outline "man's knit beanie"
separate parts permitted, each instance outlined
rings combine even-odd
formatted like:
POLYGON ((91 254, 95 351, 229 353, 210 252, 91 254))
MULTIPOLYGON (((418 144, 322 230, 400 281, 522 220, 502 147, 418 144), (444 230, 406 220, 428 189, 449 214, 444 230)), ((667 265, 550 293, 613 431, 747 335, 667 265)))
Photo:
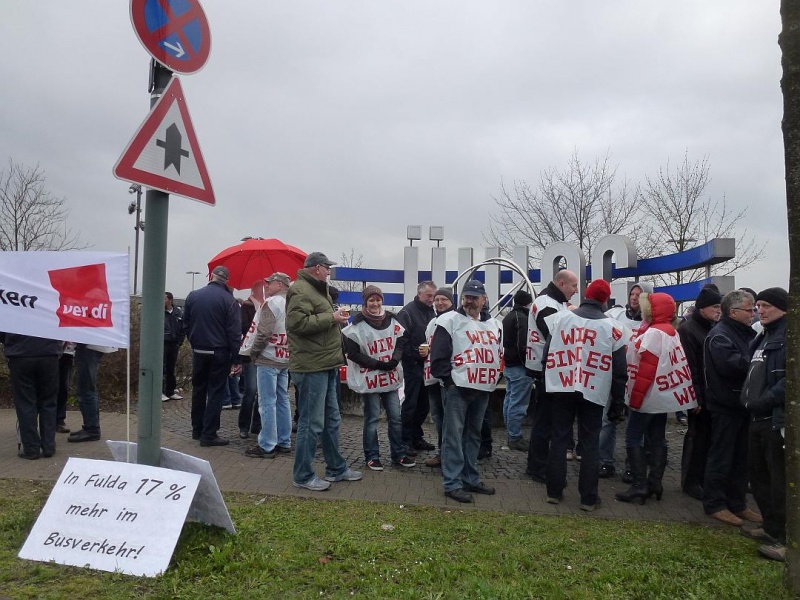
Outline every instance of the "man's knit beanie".
POLYGON ((533 300, 532 295, 524 289, 520 289, 515 293, 513 297, 513 301, 514 305, 521 306, 527 306, 532 304, 533 300))
POLYGON ((695 303, 695 308, 698 309, 706 308, 715 305, 720 304, 722 300, 722 296, 714 284, 708 284, 703 287, 697 297, 695 303))
POLYGON ((602 279, 598 279, 591 282, 587 288, 585 294, 585 298, 595 300, 604 305, 608 300, 611 294, 610 286, 608 282, 602 279))
POLYGON ((436 290, 434 295, 434 299, 438 296, 445 296, 453 305, 454 301, 454 297, 452 291, 447 288, 440 288, 436 290))
POLYGON ((760 300, 768 303, 785 312, 788 310, 788 292, 782 288, 778 287, 772 287, 774 288, 769 288, 762 291, 756 296, 756 301, 760 300))

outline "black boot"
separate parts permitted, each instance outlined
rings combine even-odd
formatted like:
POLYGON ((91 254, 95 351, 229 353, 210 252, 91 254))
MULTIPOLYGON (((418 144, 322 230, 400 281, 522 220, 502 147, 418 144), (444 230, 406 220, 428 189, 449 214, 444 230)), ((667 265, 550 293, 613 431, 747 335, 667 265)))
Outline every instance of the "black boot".
POLYGON ((633 481, 630 464, 628 457, 626 455, 623 475, 620 477, 623 483, 631 484, 633 481))
POLYGON ((656 500, 660 501, 663 494, 663 489, 662 480, 667 462, 667 448, 663 444, 660 448, 651 448, 650 461, 650 467, 647 479, 647 498, 655 494, 656 500))
POLYGON ((632 483, 629 489, 624 492, 620 492, 615 495, 616 499, 623 502, 632 502, 639 500, 640 504, 644 505, 647 497, 647 487, 645 482, 647 466, 644 452, 641 447, 627 448, 627 453, 630 464, 632 479, 632 483))

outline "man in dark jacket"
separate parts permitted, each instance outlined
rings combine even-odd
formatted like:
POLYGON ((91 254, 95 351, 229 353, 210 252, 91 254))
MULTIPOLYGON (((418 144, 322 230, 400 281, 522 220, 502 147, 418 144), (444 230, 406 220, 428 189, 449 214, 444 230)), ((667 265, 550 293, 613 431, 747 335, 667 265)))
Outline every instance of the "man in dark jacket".
POLYGON ((788 293, 783 288, 768 288, 756 296, 756 305, 763 330, 751 345, 754 350, 741 400, 752 417, 749 429, 748 473, 753 495, 763 516, 763 528, 742 529, 745 535, 768 543, 758 548, 759 553, 773 560, 785 561, 786 543, 786 482, 784 449, 786 360, 786 312, 788 308, 788 293))
POLYGON ((180 348, 184 340, 182 317, 182 309, 173 305, 173 294, 165 291, 164 341, 163 374, 164 374, 162 398, 162 402, 170 400, 180 400, 184 398, 176 393, 176 386, 175 369, 180 348))
POLYGON ((56 416, 58 385, 58 362, 64 342, 20 334, 5 333, 0 335, 8 362, 13 399, 17 417, 22 448, 17 452, 20 458, 32 460, 40 458, 40 454, 46 458, 53 456, 55 452, 56 416))
POLYGON ((225 266, 218 266, 213 271, 211 280, 205 287, 190 293, 185 302, 183 324, 193 352, 192 397, 191 419, 193 439, 200 439, 200 446, 224 446, 230 441, 217 435, 220 425, 220 416, 230 371, 240 372, 241 366, 238 352, 241 340, 241 329, 240 306, 227 286, 229 271, 225 266))
POLYGON ((523 439, 522 430, 522 422, 529 404, 534 379, 526 373, 525 366, 526 347, 528 335, 528 314, 533 300, 531 294, 521 289, 514 294, 512 310, 503 319, 504 374, 506 381, 506 390, 503 406, 503 415, 508 437, 508 448, 523 452, 528 452, 528 441, 523 439))
POLYGON ((720 321, 710 332, 704 343, 704 356, 706 387, 705 392, 705 405, 711 416, 711 440, 703 487, 703 502, 705 513, 726 524, 740 526, 744 519, 755 522, 761 522, 760 515, 746 506, 747 480, 747 452, 749 415, 740 402, 740 396, 749 367, 751 356, 749 345, 756 334, 750 326, 754 310, 754 298, 747 292, 736 290, 725 295, 721 303, 722 316, 720 321))
POLYGON ((427 353, 425 332, 429 322, 435 317, 433 301, 437 286, 431 281, 422 281, 417 288, 417 296, 398 312, 397 319, 405 329, 405 343, 402 360, 404 380, 404 398, 401 408, 401 415, 403 435, 403 442, 406 446, 408 456, 415 456, 418 450, 435 450, 436 446, 424 440, 422 426, 429 413, 429 404, 426 386, 424 384, 424 364, 427 353))
POLYGON ((545 370, 543 380, 552 403, 552 440, 547 462, 546 481, 548 503, 559 504, 566 484, 566 453, 576 419, 578 424, 578 441, 582 454, 579 478, 580 508, 585 511, 593 511, 601 504, 598 495, 599 466, 599 435, 606 403, 611 403, 607 415, 610 421, 617 422, 623 416, 627 370, 624 335, 620 324, 604 315, 603 308, 611 293, 609 284, 603 280, 595 280, 587 287, 584 300, 577 310, 555 313, 546 320, 550 334, 543 353, 545 370), (571 356, 585 357, 576 362, 571 356))
POLYGON ((696 299, 693 312, 677 329, 691 372, 698 408, 688 411, 688 430, 684 438, 681 465, 681 488, 688 495, 698 500, 703 498, 703 482, 711 435, 711 419, 709 411, 705 409, 705 371, 703 355, 703 344, 712 328, 720 319, 722 296, 714 285, 708 285, 703 287, 696 299))

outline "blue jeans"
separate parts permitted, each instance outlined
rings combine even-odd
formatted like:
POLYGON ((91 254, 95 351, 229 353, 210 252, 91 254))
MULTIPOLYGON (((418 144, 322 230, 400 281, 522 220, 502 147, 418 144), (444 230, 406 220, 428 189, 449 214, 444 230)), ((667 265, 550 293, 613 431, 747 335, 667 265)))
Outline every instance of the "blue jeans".
POLYGON ((238 418, 238 424, 240 431, 245 431, 257 433, 261 430, 259 410, 256 400, 257 396, 257 378, 256 365, 252 362, 243 362, 241 379, 244 383, 244 393, 242 397, 242 402, 238 418))
POLYGON ((609 421, 607 418, 607 411, 611 404, 610 400, 603 413, 602 425, 599 437, 599 457, 600 465, 613 467, 615 463, 616 435, 617 424, 609 421))
POLYGON ((522 438, 522 421, 527 411, 533 385, 533 379, 527 375, 524 366, 506 366, 504 372, 507 383, 506 392, 503 404, 503 416, 509 442, 517 441, 522 438))
POLYGON ((224 391, 223 405, 226 406, 239 407, 241 404, 241 399, 242 397, 239 386, 240 380, 240 376, 230 376, 229 374, 227 386, 224 391))
POLYGON ((258 437, 259 446, 266 451, 271 451, 278 445, 285 448, 291 448, 291 412, 288 393, 288 368, 276 368, 257 364, 256 368, 258 387, 259 407, 261 415, 261 431, 258 437))
POLYGON ((89 433, 100 434, 99 415, 99 401, 96 387, 99 365, 104 353, 87 348, 83 345, 77 345, 75 357, 76 375, 76 391, 83 420, 83 429, 89 433))
POLYGON ((667 418, 667 413, 644 413, 634 410, 630 410, 626 428, 626 438, 625 442, 626 448, 637 447, 644 448, 646 439, 649 448, 653 448, 660 447, 665 445, 665 430, 667 418))
POLYGON ((446 492, 462 488, 466 485, 479 485, 480 477, 477 468, 477 457, 481 441, 481 428, 489 398, 489 392, 451 386, 445 390, 443 429, 442 460, 443 486, 446 492))
POLYGON ((430 415, 434 423, 437 433, 437 445, 441 453, 442 441, 443 415, 444 414, 443 399, 444 390, 438 382, 434 384, 426 386, 429 402, 430 415))
POLYGON ((405 456, 405 447, 402 442, 402 431, 400 402, 397 390, 380 393, 372 393, 362 395, 364 406, 363 446, 366 462, 380 457, 377 429, 380 413, 380 408, 382 401, 387 415, 388 427, 388 432, 391 460, 396 461, 405 456))
POLYGON ((294 482, 306 483, 314 477, 313 462, 319 437, 322 437, 322 450, 326 465, 326 475, 337 476, 345 472, 349 467, 339 451, 339 429, 341 420, 338 402, 339 368, 309 373, 292 372, 292 379, 295 384, 298 397, 299 418, 295 446, 295 458, 293 472, 294 482))

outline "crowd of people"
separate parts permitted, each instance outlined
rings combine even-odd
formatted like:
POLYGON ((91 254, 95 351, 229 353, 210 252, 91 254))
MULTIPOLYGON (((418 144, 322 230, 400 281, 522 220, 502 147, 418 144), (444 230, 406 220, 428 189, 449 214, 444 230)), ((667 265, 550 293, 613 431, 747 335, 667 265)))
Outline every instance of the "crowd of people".
MULTIPOLYGON (((777 561, 785 557, 784 391, 787 291, 776 287, 759 292, 742 288, 723 295, 713 284, 704 286, 690 311, 679 321, 674 299, 643 282, 631 284, 625 306, 608 307, 612 289, 604 279, 590 282, 579 305, 569 303, 580 285, 576 273, 560 270, 536 298, 523 287, 501 321, 489 314, 485 286, 478 280, 467 281, 454 299, 453 291, 426 280, 418 284, 416 297, 396 314, 384 307, 384 292, 374 284, 364 287, 362 309, 355 315, 336 303, 336 290, 327 283, 333 263, 322 252, 311 252, 294 279, 280 271, 253 283, 249 299, 238 302, 227 284, 231 274, 224 265, 214 268, 209 284, 189 294, 182 310, 165 294, 163 401, 179 400, 174 372, 179 349, 186 338, 192 350, 191 429, 200 446, 226 446, 230 441, 219 435, 221 411, 226 405, 239 407, 239 437, 258 436, 245 455, 258 459, 294 453, 293 486, 313 491, 326 491, 335 482, 362 480, 362 473, 350 467, 339 449, 339 402, 340 366, 347 364, 346 384, 363 401, 363 450, 366 469, 384 471, 378 433, 381 406, 386 414, 389 464, 402 470, 413 468, 421 451, 432 452, 424 464, 441 468, 444 495, 460 503, 474 502, 473 494, 495 494, 495 489, 482 481, 477 461, 491 451, 490 396, 505 379, 503 414, 509 450, 527 453, 527 475, 545 485, 547 503, 561 503, 566 486, 567 460, 579 458, 578 492, 582 511, 600 508, 599 479, 617 476, 615 453, 617 424, 624 420, 625 467, 620 474, 630 488, 615 495, 619 502, 661 501, 668 453, 665 432, 668 414, 689 415, 680 467, 682 492, 702 502, 707 515, 762 543, 758 552, 777 561), (294 385, 296 431, 293 447, 289 385, 294 385), (318 476, 313 463, 319 444, 324 458, 324 476, 318 476), (437 439, 425 440, 422 425, 431 416, 437 439), (523 438, 523 420, 531 421, 530 440, 523 438), (749 488, 758 510, 746 503, 749 488)), ((32 459, 54 455, 56 432, 69 433, 70 443, 100 440, 100 422, 96 383, 100 360, 109 349, 8 333, 2 335, 19 425, 21 458, 32 459), (65 411, 73 354, 83 426, 73 433, 66 427, 65 411)))

